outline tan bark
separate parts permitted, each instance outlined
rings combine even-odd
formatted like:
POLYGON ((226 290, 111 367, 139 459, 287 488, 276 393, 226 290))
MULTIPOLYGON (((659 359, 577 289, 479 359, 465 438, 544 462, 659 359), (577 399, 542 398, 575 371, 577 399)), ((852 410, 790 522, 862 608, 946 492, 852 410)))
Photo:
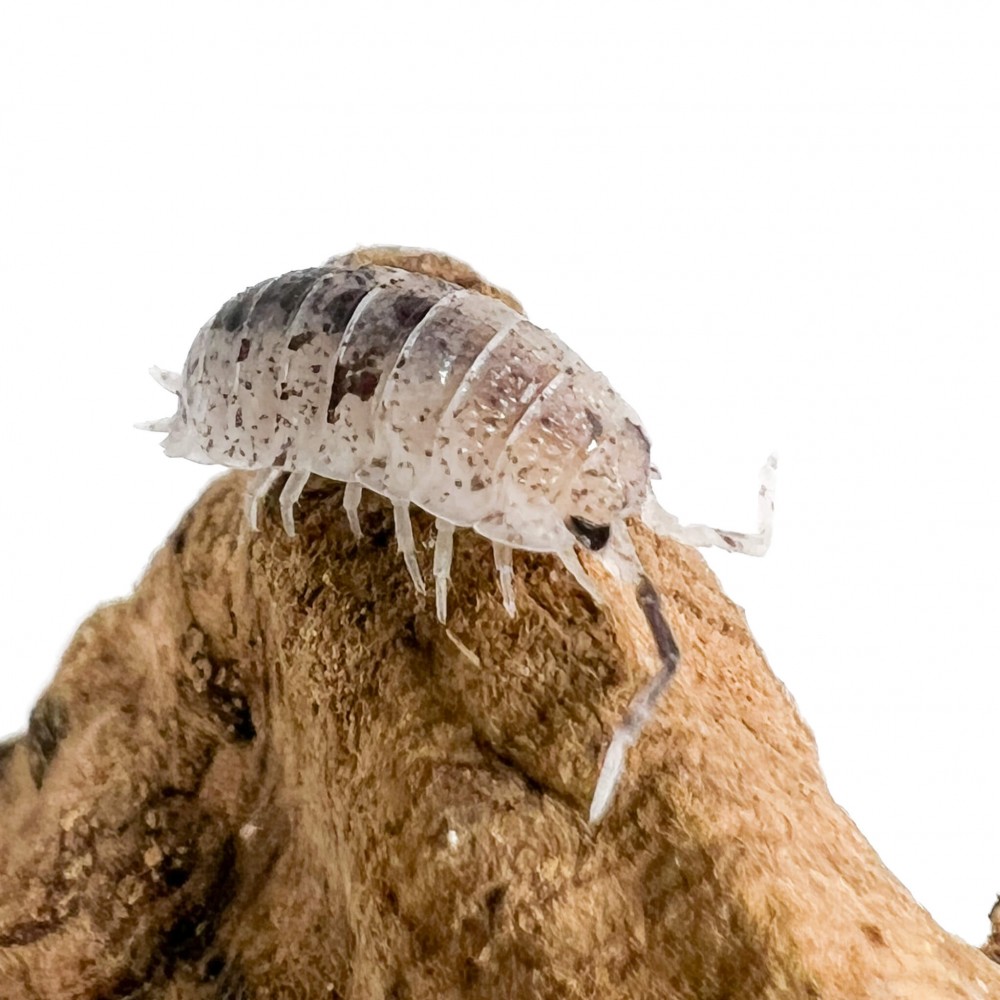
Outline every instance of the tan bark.
MULTIPOLYGON (((0 756, 0 998, 231 998, 652 997, 721 998, 1000 997, 1000 967, 940 929, 887 870, 823 784, 812 736, 697 551, 633 531, 683 652, 683 663, 659 714, 631 755, 622 787, 605 823, 593 829, 584 820, 603 749, 629 698, 653 668, 647 627, 632 599, 592 566, 609 600, 598 610, 551 557, 516 553, 518 617, 510 621, 500 605, 487 542, 470 532, 458 533, 449 626, 439 626, 430 603, 418 599, 394 547, 390 506, 366 494, 361 543, 349 535, 337 485, 314 479, 302 500, 298 538, 286 539, 270 501, 259 534, 249 532, 243 514, 244 475, 233 473, 213 484, 158 554, 131 599, 100 609, 80 629, 23 737, 0 756)), ((424 571, 429 573, 431 521, 415 517, 424 571)))

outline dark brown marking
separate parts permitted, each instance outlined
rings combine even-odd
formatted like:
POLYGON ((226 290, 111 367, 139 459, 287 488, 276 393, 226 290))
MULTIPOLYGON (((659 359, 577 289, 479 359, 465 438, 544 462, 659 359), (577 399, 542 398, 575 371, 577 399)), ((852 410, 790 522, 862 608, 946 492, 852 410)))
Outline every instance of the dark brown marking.
POLYGON ((214 329, 222 328, 231 334, 242 327, 247 318, 248 310, 254 295, 261 286, 262 283, 246 289, 232 298, 220 309, 212 323, 214 329))
POLYGON ((598 551, 604 548, 610 538, 610 525, 598 525, 582 517, 570 516, 566 521, 566 525, 581 544, 591 551, 598 551))
POLYGON ((258 296, 248 317, 248 325, 258 329, 264 327, 284 328, 296 313, 302 302, 311 290, 315 282, 325 271, 319 268, 311 268, 302 270, 289 272, 272 280, 258 296))
POLYGON ((241 341, 239 352, 236 360, 238 363, 245 361, 249 354, 251 343, 249 339, 244 338, 241 341))
POLYGON ((425 317, 437 300, 437 297, 429 297, 415 293, 400 295, 393 304, 393 310, 397 323, 402 327, 411 329, 415 326, 425 317))
POLYGON ((317 330, 310 330, 295 335, 289 340, 288 347, 290 351, 297 351, 303 346, 311 342, 317 334, 317 330))
POLYGON ((326 332, 339 333, 343 331, 361 300, 372 290, 366 282, 362 287, 351 287, 345 288, 332 298, 327 305, 325 313, 327 322, 323 325, 326 332))
POLYGON ((351 372, 347 382, 347 392, 357 396, 363 401, 369 400, 374 393, 379 382, 379 373, 370 371, 351 372))
POLYGON ((876 925, 869 923, 863 923, 860 928, 862 932, 869 941, 869 942, 878 947, 887 947, 887 943, 881 930, 876 925))

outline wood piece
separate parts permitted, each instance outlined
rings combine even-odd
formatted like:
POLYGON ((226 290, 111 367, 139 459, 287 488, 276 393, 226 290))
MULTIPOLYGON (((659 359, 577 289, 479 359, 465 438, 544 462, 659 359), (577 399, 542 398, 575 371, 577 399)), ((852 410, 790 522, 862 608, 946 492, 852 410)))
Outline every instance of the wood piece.
MULTIPOLYGON (((236 472, 216 481, 186 515, 129 599, 99 610, 80 628, 24 737, 0 753, 0 998, 368 998, 513 997, 570 998, 1000 997, 1000 967, 938 927, 887 870, 824 785, 812 736, 698 552, 634 528, 637 545, 682 649, 682 664, 658 716, 632 751, 614 806, 600 827, 586 824, 588 802, 610 732, 653 666, 648 629, 633 599, 590 564, 610 602, 601 612, 553 557, 514 553, 518 616, 509 619, 497 590, 489 543, 466 530, 456 533, 448 627, 436 622, 433 597, 418 599, 395 549, 391 506, 367 493, 359 510, 364 538, 355 540, 342 509, 342 488, 313 478, 302 496, 296 539, 284 535, 274 494, 261 505, 261 532, 250 532, 243 512, 247 477, 236 472)), ((413 527, 422 571, 431 574, 433 521, 417 513, 413 527)))

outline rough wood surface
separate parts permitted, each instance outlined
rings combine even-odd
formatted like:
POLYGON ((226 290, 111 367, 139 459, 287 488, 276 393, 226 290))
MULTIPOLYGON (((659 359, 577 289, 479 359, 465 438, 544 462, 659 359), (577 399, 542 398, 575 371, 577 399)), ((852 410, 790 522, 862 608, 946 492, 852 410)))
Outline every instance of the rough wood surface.
MULTIPOLYGON (((394 546, 390 506, 367 494, 361 511, 365 541, 350 537, 336 485, 313 479, 302 500, 297 539, 285 538, 272 502, 256 535, 245 526, 241 473, 212 484, 154 559, 131 599, 100 609, 79 630, 23 738, 0 751, 0 999, 205 998, 721 998, 1000 998, 1000 967, 939 928, 886 869, 823 784, 812 736, 698 553, 634 529, 640 552, 663 599, 685 659, 661 713, 631 755, 623 785, 606 822, 594 829, 584 821, 602 751, 628 700, 652 668, 647 630, 631 598, 602 578, 609 604, 599 611, 551 557, 515 554, 519 616, 511 621, 500 606, 488 543, 470 532, 458 533, 450 626, 437 624, 432 605, 417 598, 394 546)), ((418 515, 415 525, 424 571, 430 571, 431 521, 418 515)))

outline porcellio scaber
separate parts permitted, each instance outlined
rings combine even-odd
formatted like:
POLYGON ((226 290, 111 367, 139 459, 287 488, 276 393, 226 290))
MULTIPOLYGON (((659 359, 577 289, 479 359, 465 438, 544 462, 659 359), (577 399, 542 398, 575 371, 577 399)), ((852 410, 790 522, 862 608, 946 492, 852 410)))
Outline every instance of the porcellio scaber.
POLYGON ((637 415, 609 383, 556 336, 529 321, 511 295, 486 283, 466 265, 442 254, 379 246, 332 258, 326 264, 266 279, 233 297, 199 330, 180 375, 153 369, 155 379, 179 398, 175 415, 139 426, 168 434, 162 445, 169 456, 253 471, 246 512, 255 529, 259 502, 283 475, 279 504, 285 531, 294 535, 294 507, 311 473, 345 483, 344 505, 351 529, 361 537, 357 508, 364 488, 379 493, 393 504, 397 543, 418 593, 425 592, 410 525, 409 506, 414 503, 437 519, 433 567, 437 616, 445 622, 455 528, 471 528, 492 542, 503 606, 514 615, 513 549, 553 553, 599 604, 602 598, 577 557, 577 545, 592 551, 617 576, 632 586, 652 631, 662 666, 632 704, 608 747, 591 806, 591 821, 599 819, 609 804, 626 756, 678 664, 679 651, 627 531, 626 519, 637 516, 656 531, 687 543, 761 555, 769 545, 773 507, 773 456, 762 471, 758 532, 749 534, 683 524, 660 507, 651 490, 650 442, 637 415))

